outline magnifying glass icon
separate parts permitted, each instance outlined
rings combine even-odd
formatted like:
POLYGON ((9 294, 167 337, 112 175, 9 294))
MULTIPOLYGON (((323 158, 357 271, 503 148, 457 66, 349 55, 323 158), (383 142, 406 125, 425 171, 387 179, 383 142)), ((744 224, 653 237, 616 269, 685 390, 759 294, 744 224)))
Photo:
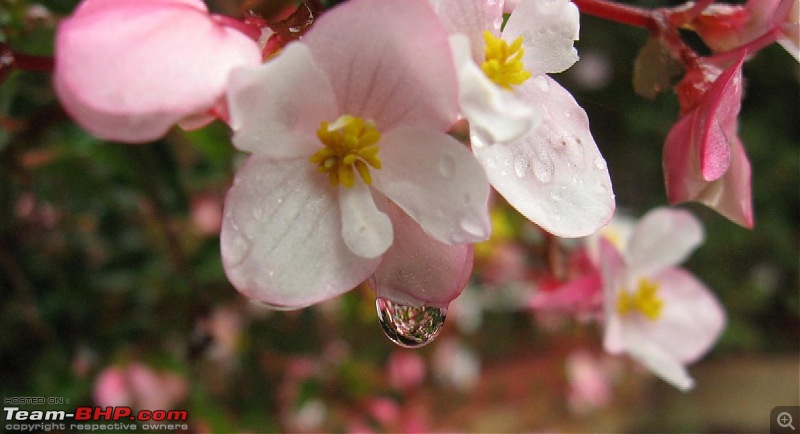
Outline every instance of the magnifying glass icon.
POLYGON ((792 424, 793 420, 791 414, 787 412, 782 412, 778 414, 776 419, 779 426, 785 428, 789 427, 793 430, 797 430, 792 424))

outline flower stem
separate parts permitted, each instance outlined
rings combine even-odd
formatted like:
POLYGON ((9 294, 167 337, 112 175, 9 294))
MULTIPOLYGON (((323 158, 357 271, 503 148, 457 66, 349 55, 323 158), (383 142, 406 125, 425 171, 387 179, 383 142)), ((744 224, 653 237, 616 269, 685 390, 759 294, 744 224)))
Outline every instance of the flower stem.
POLYGON ((650 29, 654 29, 655 25, 652 15, 650 11, 632 6, 619 4, 606 0, 573 0, 573 2, 578 8, 581 13, 628 25, 650 29))

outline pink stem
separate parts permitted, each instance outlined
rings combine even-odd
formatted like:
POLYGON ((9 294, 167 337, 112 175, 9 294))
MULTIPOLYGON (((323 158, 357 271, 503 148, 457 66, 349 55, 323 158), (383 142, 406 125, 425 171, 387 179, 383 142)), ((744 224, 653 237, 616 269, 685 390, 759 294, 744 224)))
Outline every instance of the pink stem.
POLYGON ((773 43, 779 38, 782 33, 780 27, 776 26, 761 36, 743 45, 729 51, 711 56, 710 59, 716 62, 725 63, 736 61, 749 53, 755 53, 760 50, 773 43))
POLYGON ((628 25, 651 29, 655 27, 652 15, 650 11, 632 6, 618 4, 607 0, 573 0, 573 3, 577 6, 581 13, 628 25))

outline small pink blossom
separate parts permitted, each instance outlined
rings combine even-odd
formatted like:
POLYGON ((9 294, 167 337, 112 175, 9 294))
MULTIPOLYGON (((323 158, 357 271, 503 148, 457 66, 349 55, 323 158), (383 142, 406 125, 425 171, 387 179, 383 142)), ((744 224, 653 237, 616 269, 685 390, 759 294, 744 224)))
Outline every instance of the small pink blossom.
POLYGON ((241 66, 258 64, 261 59, 260 50, 256 42, 241 32, 223 25, 210 14, 201 0, 84 0, 71 16, 61 22, 56 33, 54 87, 65 110, 83 127, 100 138, 134 143, 154 140, 164 135, 171 126, 179 122, 187 122, 197 125, 213 118, 207 113, 222 102, 230 71, 241 66))
POLYGON ((729 51, 748 43, 775 29, 778 33, 777 40, 796 60, 800 61, 800 26, 797 22, 800 18, 800 0, 749 0, 745 5, 712 4, 689 24, 701 37, 708 46, 718 52, 729 51))
POLYGON ((387 364, 387 374, 391 385, 395 388, 407 392, 420 386, 425 379, 427 371, 424 360, 417 352, 406 350, 396 350, 390 357, 387 364))
POLYGON ((612 395, 612 386, 608 366, 603 361, 586 351, 577 351, 570 354, 566 360, 566 373, 569 387, 567 400, 571 410, 578 414, 585 414, 597 409, 605 407, 611 403, 612 395))
POLYGON ((691 89, 682 94, 683 115, 670 131, 665 142, 663 163, 668 200, 670 204, 692 201, 703 203, 738 224, 750 228, 754 225, 751 194, 751 173, 750 164, 741 141, 737 134, 738 118, 742 95, 742 67, 744 58, 740 60, 720 74, 706 90, 707 74, 700 71, 690 71, 682 84, 682 89, 691 89))
POLYGON ((694 383, 685 366, 696 361, 708 351, 719 336, 726 322, 724 309, 708 288, 688 271, 677 267, 703 239, 703 230, 699 222, 688 211, 658 208, 645 215, 638 223, 623 254, 603 239, 600 244, 600 257, 604 296, 605 324, 604 347, 611 354, 627 353, 665 381, 684 391, 691 389, 694 383))
POLYGON ((95 382, 93 394, 95 403, 100 407, 113 406, 131 406, 140 410, 168 410, 185 398, 188 392, 188 386, 185 380, 177 374, 165 371, 158 372, 139 362, 133 362, 124 367, 110 367, 99 374, 95 382))

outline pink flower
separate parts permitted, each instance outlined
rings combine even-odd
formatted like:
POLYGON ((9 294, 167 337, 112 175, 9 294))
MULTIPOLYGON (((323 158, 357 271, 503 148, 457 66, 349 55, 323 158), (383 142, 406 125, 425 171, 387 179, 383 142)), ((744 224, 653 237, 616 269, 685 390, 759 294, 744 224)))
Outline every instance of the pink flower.
POLYGON ((487 238, 490 230, 487 206, 489 188, 483 171, 465 147, 445 133, 457 116, 457 85, 445 31, 426 1, 378 2, 354 0, 336 7, 319 18, 301 41, 290 43, 273 61, 256 68, 241 68, 233 73, 229 90, 229 106, 235 146, 252 154, 238 173, 226 200, 221 239, 223 263, 230 282, 243 293, 278 308, 300 308, 342 294, 373 274, 394 294, 405 293, 404 303, 445 305, 460 292, 471 265, 471 247, 462 245, 487 238), (403 261, 404 275, 383 273, 396 268, 392 261, 403 261), (403 242, 412 238, 419 247, 416 251, 403 242))
POLYGON ((699 222, 688 211, 659 208, 647 213, 637 225, 623 255, 608 242, 601 240, 600 258, 604 292, 605 327, 604 348, 611 354, 627 353, 665 381, 684 391, 691 389, 695 383, 684 367, 703 356, 718 338, 725 325, 725 312, 710 290, 687 271, 677 267, 703 239, 703 230, 699 222))
POLYGON ((169 372, 158 372, 139 362, 134 362, 124 367, 110 367, 99 374, 95 382, 93 395, 95 403, 99 406, 130 406, 142 410, 167 410, 184 399, 187 394, 188 388, 185 380, 176 374, 169 372))
POLYGON ((239 66, 259 64, 262 57, 257 43, 239 31, 225 26, 209 14, 204 3, 199 0, 84 0, 72 15, 61 22, 56 35, 54 87, 65 109, 82 127, 101 138, 126 142, 143 142, 160 138, 174 123, 183 122, 194 125, 212 119, 207 113, 221 102, 231 70, 239 66))
POLYGON ((796 60, 800 61, 800 26, 797 21, 800 17, 800 2, 796 0, 750 0, 744 5, 733 5, 715 4, 710 6, 689 24, 702 38, 709 47, 718 52, 725 52, 747 44, 774 29, 778 31, 777 40, 796 60))
POLYGON ((578 414, 584 414, 596 409, 608 406, 611 402, 612 394, 611 381, 607 366, 587 351, 577 351, 570 354, 566 360, 566 373, 569 385, 568 402, 571 410, 578 414))
POLYGON ((565 0, 521 0, 515 8, 501 33, 503 2, 482 0, 431 0, 451 33, 451 43, 458 71, 461 112, 470 122, 473 153, 484 168, 492 186, 523 215, 549 232, 562 237, 576 237, 588 235, 607 223, 614 211, 614 197, 606 164, 591 135, 587 116, 572 95, 546 74, 564 71, 579 59, 573 44, 579 33, 579 15, 576 6, 565 0))
POLYGON ((754 226, 751 193, 751 168, 741 141, 737 134, 738 121, 737 117, 741 106, 743 58, 736 63, 721 73, 706 91, 700 82, 706 81, 705 74, 690 70, 682 86, 693 89, 696 95, 689 93, 682 101, 683 107, 690 106, 697 100, 696 106, 686 111, 670 131, 665 142, 663 162, 666 186, 669 203, 674 204, 686 201, 695 201, 705 204, 736 223, 749 228, 754 226))
POLYGON ((387 366, 387 372, 390 384, 395 388, 408 392, 420 386, 425 379, 426 375, 426 369, 424 360, 418 353, 406 350, 396 350, 389 358, 387 366))

